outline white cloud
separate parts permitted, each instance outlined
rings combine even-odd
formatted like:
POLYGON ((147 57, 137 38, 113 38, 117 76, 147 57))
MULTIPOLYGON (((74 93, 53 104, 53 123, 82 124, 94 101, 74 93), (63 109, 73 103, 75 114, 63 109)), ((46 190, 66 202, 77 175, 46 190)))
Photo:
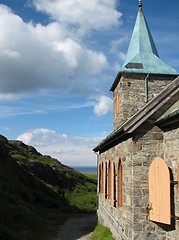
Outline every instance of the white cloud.
POLYGON ((20 98, 24 96, 20 94, 17 95, 16 93, 0 93, 0 100, 13 100, 20 99, 20 98))
POLYGON ((98 53, 84 48, 72 39, 66 39, 62 42, 59 42, 55 43, 55 46, 56 50, 65 56, 66 59, 71 69, 80 69, 75 73, 80 74, 86 73, 91 74, 95 74, 101 71, 101 67, 103 66, 103 68, 107 64, 106 59, 103 53, 98 52, 98 53), (99 63, 97 63, 95 59, 97 59, 99 63))
POLYGON ((122 60, 122 62, 124 62, 126 58, 126 54, 122 52, 121 53, 120 51, 118 55, 120 60, 122 60))
POLYGON ((47 129, 41 128, 40 129, 36 129, 30 130, 28 132, 21 134, 23 135, 18 136, 17 140, 20 140, 25 143, 29 145, 33 145, 34 147, 47 146, 51 144, 53 144, 57 142, 61 142, 62 141, 67 140, 67 135, 63 134, 57 134, 55 131, 47 129))
POLYGON ((16 15, 7 7, 1 4, 0 5, 0 26, 1 30, 0 41, 0 49, 1 53, 0 58, 1 65, 0 66, 0 94, 1 98, 5 95, 11 97, 15 95, 20 96, 24 93, 29 93, 33 91, 39 91, 43 89, 61 89, 69 92, 75 85, 86 84, 84 88, 88 88, 87 79, 90 79, 90 76, 97 74, 104 70, 107 66, 107 61, 106 57, 102 52, 98 52, 87 48, 74 36, 69 33, 69 29, 56 22, 51 23, 46 26, 42 26, 41 24, 34 25, 31 23, 25 23, 20 17, 16 15), (84 76, 86 80, 84 84, 84 76))
POLYGON ((4 54, 13 59, 17 59, 21 57, 21 56, 17 51, 9 50, 11 49, 6 49, 1 53, 4 54))
POLYGON ((7 131, 11 131, 11 128, 9 127, 5 127, 4 130, 7 131))
POLYGON ((0 105, 0 118, 8 117, 13 116, 38 115, 42 114, 59 112, 63 112, 75 109, 77 110, 79 109, 92 108, 96 105, 96 100, 92 99, 82 100, 80 102, 76 101, 76 99, 70 96, 70 100, 67 100, 67 95, 64 103, 61 99, 61 101, 57 102, 55 100, 55 103, 48 102, 47 98, 51 98, 53 97, 58 98, 55 96, 49 96, 45 94, 39 94, 38 98, 36 96, 36 104, 32 104, 32 102, 27 102, 26 100, 26 106, 18 106, 19 99, 18 101, 15 97, 16 96, 9 96, 11 95, 6 96, 6 94, 2 96, 0 96, 0 100, 1 98, 2 97, 5 103, 0 105), (41 103, 38 102, 38 100, 43 98, 46 99, 46 103, 44 105, 44 101, 41 103), (9 104, 8 106, 9 100, 13 100, 13 105, 9 106, 9 104))
POLYGON ((111 48, 110 50, 113 54, 117 55, 120 50, 121 46, 125 45, 126 43, 127 40, 128 42, 128 36, 124 36, 116 40, 112 40, 111 44, 111 48))
POLYGON ((110 98, 106 96, 101 96, 96 99, 97 100, 97 104, 94 107, 94 112, 97 116, 101 116, 105 115, 110 111, 112 111, 113 107, 113 100, 110 98))
POLYGON ((117 62, 116 62, 113 67, 114 71, 115 69, 116 74, 117 76, 117 74, 121 68, 122 66, 117 62))
POLYGON ((32 0, 35 6, 38 11, 42 11, 50 15, 52 19, 61 23, 61 24, 69 26, 78 33, 83 34, 91 30, 100 30, 107 29, 112 26, 118 24, 118 21, 122 14, 116 10, 116 0, 72 0, 32 0))
POLYGON ((123 63, 125 61, 126 55, 125 53, 121 51, 126 43, 128 39, 128 36, 124 36, 122 37, 117 40, 113 40, 111 43, 111 50, 110 48, 111 53, 112 53, 116 56, 118 61, 117 62, 114 67, 115 70, 116 68, 118 72, 119 71, 121 66, 120 65, 119 63, 123 63), (117 64, 120 67, 118 68, 117 69, 117 64))
POLYGON ((49 155, 57 159, 63 163, 67 165, 72 165, 70 166, 77 165, 82 166, 87 165, 92 166, 96 165, 96 156, 93 152, 92 149, 100 142, 102 138, 96 137, 72 137, 65 134, 60 134, 53 130, 40 128, 41 129, 33 129, 26 132, 19 136, 18 136, 17 140, 21 141, 28 145, 34 146, 37 150, 43 154, 49 155))

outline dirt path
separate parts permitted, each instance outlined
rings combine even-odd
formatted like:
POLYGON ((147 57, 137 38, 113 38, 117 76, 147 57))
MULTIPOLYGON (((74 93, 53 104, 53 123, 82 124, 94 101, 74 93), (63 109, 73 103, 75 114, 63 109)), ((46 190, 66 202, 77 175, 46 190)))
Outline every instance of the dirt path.
POLYGON ((59 226, 59 230, 57 236, 50 240, 90 240, 90 237, 95 227, 97 222, 97 218, 95 214, 72 214, 74 215, 69 215, 69 217, 63 224, 59 226))

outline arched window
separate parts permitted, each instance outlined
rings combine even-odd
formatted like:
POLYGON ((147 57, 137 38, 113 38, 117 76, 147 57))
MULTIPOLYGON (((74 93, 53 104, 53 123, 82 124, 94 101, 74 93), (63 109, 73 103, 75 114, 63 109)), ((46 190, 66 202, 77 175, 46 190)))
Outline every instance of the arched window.
POLYGON ((117 92, 115 96, 115 116, 119 116, 118 115, 120 112, 120 92, 117 92))
POLYGON ((112 206, 114 206, 114 163, 113 161, 109 161, 108 170, 108 199, 112 206))
POLYGON ((122 207, 122 188, 123 180, 122 165, 122 161, 120 158, 118 162, 117 173, 117 204, 118 208, 122 207))
POLYGON ((98 168, 98 191, 100 194, 101 190, 101 180, 102 182, 101 175, 102 177, 101 170, 101 163, 99 163, 98 168))
POLYGON ((102 194, 103 194, 104 197, 107 198, 107 194, 108 184, 107 186, 108 180, 108 170, 107 163, 103 161, 99 163, 98 168, 98 192, 102 194))
POLYGON ((103 175, 104 169, 104 164, 102 160, 101 165, 101 192, 103 195, 104 191, 104 173, 103 175))
POLYGON ((108 199, 110 202, 111 198, 112 194, 111 196, 111 189, 112 179, 111 175, 112 177, 112 170, 111 161, 109 161, 108 168, 108 199))
POLYGON ((102 161, 102 166, 101 170, 102 178, 102 187, 101 191, 104 197, 105 197, 106 193, 106 185, 105 187, 106 183, 106 165, 104 161, 102 161))
POLYGON ((107 200, 107 189, 108 187, 107 188, 108 184, 108 173, 107 168, 108 170, 107 165, 107 164, 105 161, 104 166, 104 196, 107 200))
POLYGON ((113 173, 114 171, 114 177, 113 175, 114 181, 114 207, 116 207, 117 199, 117 180, 116 167, 114 163, 113 167, 114 169, 113 173))

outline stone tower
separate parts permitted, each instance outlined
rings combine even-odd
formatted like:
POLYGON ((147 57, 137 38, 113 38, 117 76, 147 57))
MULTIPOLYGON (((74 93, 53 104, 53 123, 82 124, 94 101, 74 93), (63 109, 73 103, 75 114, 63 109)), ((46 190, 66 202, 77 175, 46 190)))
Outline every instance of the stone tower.
POLYGON ((149 101, 159 93, 168 83, 176 78, 177 72, 161 60, 158 53, 149 28, 146 20, 142 10, 142 1, 140 0, 138 7, 138 12, 136 20, 134 27, 125 61, 122 67, 112 85, 111 90, 114 94, 114 129, 118 128, 134 114, 139 110, 149 101))

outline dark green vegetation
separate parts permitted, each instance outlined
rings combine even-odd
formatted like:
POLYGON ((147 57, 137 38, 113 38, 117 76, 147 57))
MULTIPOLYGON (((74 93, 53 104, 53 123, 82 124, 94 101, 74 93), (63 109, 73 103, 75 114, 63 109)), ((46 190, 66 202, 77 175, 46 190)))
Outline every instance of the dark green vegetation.
POLYGON ((68 167, 63 165, 58 161, 48 156, 44 156, 38 152, 37 152, 35 148, 26 145, 19 141, 9 141, 4 137, 0 135, 0 240, 30 240, 49 239, 49 232, 51 236, 55 230, 57 225, 64 220, 65 213, 78 212, 92 212, 96 210, 96 178, 86 176, 68 167))
POLYGON ((114 240, 114 239, 111 232, 108 228, 106 228, 99 223, 98 223, 92 235, 91 240, 114 240))

